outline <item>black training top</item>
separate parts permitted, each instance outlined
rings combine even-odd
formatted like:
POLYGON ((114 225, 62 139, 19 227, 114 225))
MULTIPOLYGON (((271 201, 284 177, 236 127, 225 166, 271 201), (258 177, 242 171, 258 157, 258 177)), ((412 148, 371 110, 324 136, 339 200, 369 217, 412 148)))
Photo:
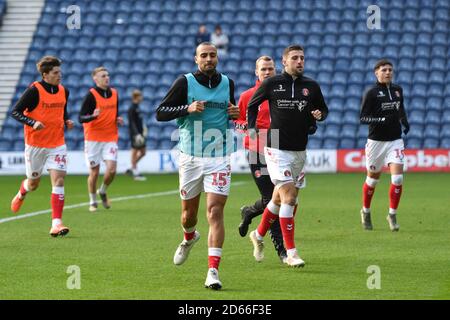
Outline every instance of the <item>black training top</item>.
POLYGON ((364 95, 361 107, 360 120, 361 124, 369 124, 369 133, 368 138, 372 140, 381 141, 393 141, 401 138, 401 124, 408 128, 409 126, 403 103, 403 91, 401 87, 395 84, 386 85, 378 82, 368 89, 364 95))
POLYGON ((328 116, 328 108, 324 100, 319 84, 312 79, 304 76, 300 76, 294 80, 292 76, 285 72, 269 78, 263 81, 250 100, 247 113, 249 130, 256 127, 256 121, 259 107, 263 101, 268 100, 271 120, 270 129, 267 146, 290 151, 305 151, 308 139, 308 134, 310 127, 315 125, 315 120, 310 111, 319 110, 322 112, 322 118, 318 121, 322 121, 328 116), (273 140, 276 135, 274 130, 278 130, 279 134, 279 144, 273 140))

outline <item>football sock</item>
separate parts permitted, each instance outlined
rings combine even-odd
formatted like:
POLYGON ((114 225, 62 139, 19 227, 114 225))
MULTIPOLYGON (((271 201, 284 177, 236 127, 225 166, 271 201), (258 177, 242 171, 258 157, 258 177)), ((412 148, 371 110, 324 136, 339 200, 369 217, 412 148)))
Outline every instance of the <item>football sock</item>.
POLYGON ((22 181, 19 191, 19 199, 24 199, 26 194, 29 192, 28 183, 28 179, 26 179, 22 181))
POLYGON ((263 213, 261 221, 257 229, 257 235, 264 237, 273 222, 277 219, 278 219, 278 215, 280 208, 280 207, 276 205, 271 201, 270 201, 263 213))
POLYGON ((208 248, 208 268, 214 268, 218 270, 221 258, 222 252, 222 248, 208 248))
POLYGON ((52 190, 51 200, 52 214, 52 219, 61 219, 64 205, 64 187, 53 187, 52 190))
POLYGON ((403 175, 392 175, 391 180, 392 178, 392 180, 389 192, 390 206, 389 213, 392 214, 396 214, 397 208, 398 208, 402 192, 402 189, 403 175))
POLYGON ((293 214, 294 206, 286 204, 281 204, 279 215, 279 219, 282 232, 285 245, 287 250, 295 248, 294 237, 295 226, 293 214))
POLYGON ((366 177, 366 180, 363 186, 363 211, 366 213, 370 212, 371 201, 375 190, 376 185, 379 181, 379 180, 368 177, 366 177))
POLYGON ((183 227, 184 235, 184 239, 187 241, 189 241, 193 239, 195 235, 195 229, 196 231, 195 225, 194 227, 186 228, 183 227))
POLYGON ((105 194, 107 190, 108 186, 103 183, 102 184, 99 190, 99 191, 101 194, 105 194))
POLYGON ((96 193, 89 193, 90 203, 91 204, 96 203, 96 193))

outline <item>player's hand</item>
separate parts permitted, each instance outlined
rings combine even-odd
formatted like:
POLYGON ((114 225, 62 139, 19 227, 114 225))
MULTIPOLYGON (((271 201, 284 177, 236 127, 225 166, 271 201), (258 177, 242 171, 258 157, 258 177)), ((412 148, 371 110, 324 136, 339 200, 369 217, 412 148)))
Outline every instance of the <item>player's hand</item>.
POLYGON ((39 121, 36 121, 34 125, 33 124, 33 129, 36 130, 41 130, 45 128, 44 124, 39 121))
POLYGON ((143 145, 145 143, 145 139, 143 135, 142 134, 138 134, 134 136, 134 143, 137 145, 143 145))
POLYGON ((69 130, 73 129, 74 125, 74 122, 73 121, 69 119, 70 120, 66 120, 65 123, 66 126, 68 130, 69 130))
POLYGON ((125 125, 124 124, 124 121, 122 117, 117 117, 117 124, 121 126, 125 125))
POLYGON ((204 111, 205 107, 205 105, 206 101, 195 101, 191 103, 188 108, 188 113, 200 113, 204 111))
POLYGON ((234 105, 230 102, 229 101, 227 112, 230 118, 233 119, 238 119, 240 115, 240 112, 239 107, 234 105))
POLYGON ((100 109, 95 109, 92 115, 93 118, 97 118, 98 117, 100 113, 100 109))
POLYGON ((311 113, 316 120, 320 120, 322 117, 322 112, 319 110, 313 110, 315 111, 311 111, 311 113))

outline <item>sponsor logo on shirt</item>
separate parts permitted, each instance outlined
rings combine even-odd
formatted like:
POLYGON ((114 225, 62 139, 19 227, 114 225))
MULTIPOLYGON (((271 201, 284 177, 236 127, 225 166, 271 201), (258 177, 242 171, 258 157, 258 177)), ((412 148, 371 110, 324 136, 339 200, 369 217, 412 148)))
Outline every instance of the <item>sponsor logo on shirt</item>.
POLYGON ((385 97, 385 93, 384 95, 383 91, 379 91, 377 97, 385 97))
POLYGON ((298 109, 299 111, 303 111, 307 104, 307 101, 305 100, 303 100, 299 102, 298 105, 298 109))
POLYGON ((282 84, 279 84, 277 89, 274 89, 274 92, 284 92, 286 91, 285 87, 284 89, 282 84))
POLYGON ((303 96, 309 96, 309 90, 306 88, 305 88, 301 90, 303 91, 302 92, 303 96))

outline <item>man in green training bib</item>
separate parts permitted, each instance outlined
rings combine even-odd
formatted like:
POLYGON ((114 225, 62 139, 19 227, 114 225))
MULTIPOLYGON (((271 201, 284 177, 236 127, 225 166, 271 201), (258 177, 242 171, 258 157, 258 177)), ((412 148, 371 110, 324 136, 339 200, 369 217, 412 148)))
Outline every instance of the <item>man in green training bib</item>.
POLYGON ((222 253, 222 248, 224 240, 224 228, 223 213, 230 187, 231 179, 230 154, 234 151, 234 141, 231 129, 230 119, 236 119, 239 115, 239 108, 235 106, 234 89, 234 82, 226 76, 216 71, 218 61, 217 48, 209 42, 203 42, 196 48, 195 61, 199 69, 194 73, 189 73, 178 77, 169 90, 157 110, 157 121, 166 121, 176 119, 179 129, 179 170, 180 192, 182 203, 181 221, 184 232, 184 238, 176 250, 174 257, 174 265, 180 265, 185 262, 192 247, 199 240, 200 235, 196 228, 200 196, 203 190, 206 194, 207 217, 209 225, 208 246, 208 261, 209 267, 205 283, 205 287, 216 290, 221 289, 222 285, 218 275, 218 269, 222 253))

